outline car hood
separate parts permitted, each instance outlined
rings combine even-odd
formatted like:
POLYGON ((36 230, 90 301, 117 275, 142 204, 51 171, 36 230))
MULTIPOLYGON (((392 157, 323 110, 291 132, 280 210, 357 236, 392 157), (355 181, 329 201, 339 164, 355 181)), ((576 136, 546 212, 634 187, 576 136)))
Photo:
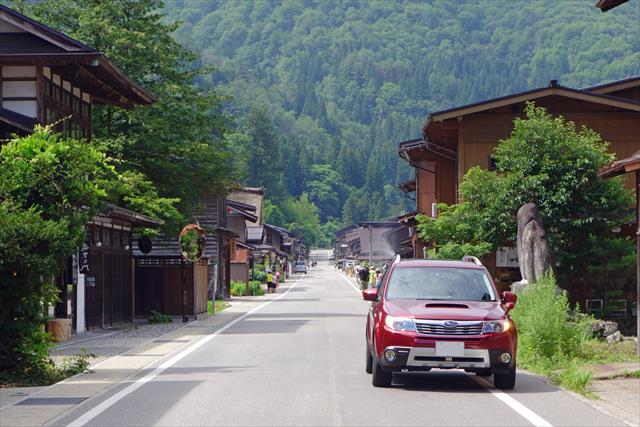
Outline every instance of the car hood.
POLYGON ((499 302, 448 301, 434 300, 409 300, 395 299, 385 301, 385 307, 387 314, 396 317, 407 317, 419 319, 444 320, 495 320, 505 318, 505 312, 499 302))

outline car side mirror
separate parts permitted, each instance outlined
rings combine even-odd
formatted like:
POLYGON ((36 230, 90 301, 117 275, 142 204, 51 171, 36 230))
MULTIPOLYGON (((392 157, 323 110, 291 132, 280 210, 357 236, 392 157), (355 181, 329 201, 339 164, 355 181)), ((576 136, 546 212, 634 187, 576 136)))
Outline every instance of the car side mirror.
POLYGON ((515 303, 511 302, 507 302, 505 305, 505 314, 509 313, 515 306, 515 303))
POLYGON ((378 289, 376 288, 369 288, 362 291, 363 299, 366 301, 377 301, 378 299, 378 289))
POLYGON ((517 295, 511 292, 507 291, 503 292, 503 300, 505 304, 512 303, 514 306, 517 301, 517 295))

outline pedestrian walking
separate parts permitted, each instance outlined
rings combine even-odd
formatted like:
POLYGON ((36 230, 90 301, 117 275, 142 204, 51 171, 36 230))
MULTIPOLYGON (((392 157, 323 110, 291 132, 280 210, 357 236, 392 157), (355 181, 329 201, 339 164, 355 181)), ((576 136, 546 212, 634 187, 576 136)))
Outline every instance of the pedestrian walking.
POLYGON ((381 284, 383 275, 380 269, 376 269, 375 278, 375 287, 378 288, 381 284))
POLYGON ((375 284, 375 270, 373 266, 372 265, 369 269, 368 287, 371 288, 373 288, 375 284))
POLYGON ((267 272, 267 293, 275 293, 276 286, 274 274, 269 270, 267 272))
POLYGON ((358 278, 361 289, 362 290, 363 290, 367 289, 368 285, 369 275, 369 271, 366 267, 362 266, 360 266, 358 272, 358 278))

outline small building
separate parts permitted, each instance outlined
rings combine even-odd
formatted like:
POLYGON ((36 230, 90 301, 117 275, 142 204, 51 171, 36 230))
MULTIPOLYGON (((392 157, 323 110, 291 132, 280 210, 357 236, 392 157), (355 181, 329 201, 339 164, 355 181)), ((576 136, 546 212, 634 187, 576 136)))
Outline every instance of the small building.
POLYGON ((193 211, 192 220, 200 225, 205 231, 206 246, 203 258, 198 262, 192 264, 182 260, 177 233, 173 236, 161 232, 153 238, 151 250, 145 253, 139 248, 135 249, 136 270, 135 293, 136 297, 135 317, 147 317, 152 310, 169 315, 177 316, 182 314, 183 306, 181 294, 183 274, 186 274, 186 293, 185 314, 196 318, 207 314, 207 302, 213 295, 222 296, 229 294, 231 246, 233 238, 238 237, 233 231, 227 228, 225 196, 216 194, 203 194, 202 205, 193 211))
POLYGON ((344 259, 357 259, 361 251, 360 236, 360 228, 355 224, 343 228, 335 232, 336 238, 334 242, 334 253, 337 260, 344 259))
POLYGON ((359 237, 361 250, 357 257, 361 260, 366 260, 370 263, 377 264, 392 260, 394 256, 403 252, 403 244, 410 236, 410 231, 408 227, 398 221, 397 217, 379 221, 365 221, 358 224, 359 237))

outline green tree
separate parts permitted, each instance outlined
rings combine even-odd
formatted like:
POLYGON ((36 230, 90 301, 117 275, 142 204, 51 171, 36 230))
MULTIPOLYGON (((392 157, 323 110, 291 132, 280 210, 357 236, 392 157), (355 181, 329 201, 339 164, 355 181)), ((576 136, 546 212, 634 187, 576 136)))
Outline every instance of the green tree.
POLYGON ((308 194, 304 193, 297 199, 290 197, 285 200, 283 204, 283 212, 288 229, 299 234, 308 245, 314 247, 320 243, 321 235, 321 227, 318 210, 317 206, 309 200, 308 194))
POLYGON ((46 0, 29 4, 25 13, 104 53, 129 76, 138 82, 153 94, 157 101, 151 107, 137 107, 127 111, 109 106, 94 108, 93 127, 96 140, 109 148, 109 155, 120 160, 117 169, 140 173, 151 180, 162 196, 181 200, 182 214, 189 215, 193 206, 200 201, 202 193, 206 191, 222 191, 226 186, 229 173, 227 148, 225 139, 226 119, 222 113, 222 99, 209 87, 195 82, 212 73, 212 68, 198 66, 198 55, 178 43, 171 35, 180 25, 164 19, 162 2, 158 0, 90 0, 79 2, 72 0, 46 0))
POLYGON ((309 198, 319 209, 321 221, 325 221, 330 217, 339 217, 341 213, 340 208, 348 192, 348 187, 344 185, 336 171, 329 164, 316 164, 311 166, 310 171, 311 179, 307 182, 307 186, 309 193, 309 198))

